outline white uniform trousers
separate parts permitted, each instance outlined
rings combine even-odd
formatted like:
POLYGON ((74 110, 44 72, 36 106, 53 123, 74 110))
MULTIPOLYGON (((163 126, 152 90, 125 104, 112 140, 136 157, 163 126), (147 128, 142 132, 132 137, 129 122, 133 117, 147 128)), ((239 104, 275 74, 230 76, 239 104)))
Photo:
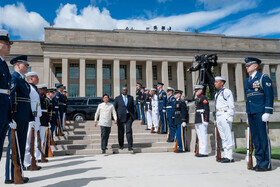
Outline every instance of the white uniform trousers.
POLYGON ((195 124, 195 127, 199 142, 199 154, 208 155, 208 136, 207 132, 208 122, 204 123, 195 124))
POLYGON ((231 130, 232 130, 232 123, 227 121, 227 113, 220 113, 222 114, 217 114, 217 127, 220 134, 220 135, 222 142, 222 146, 224 150, 224 157, 229 159, 233 159, 233 150, 235 145, 231 130))
POLYGON ((157 132, 158 131, 159 121, 159 112, 158 111, 154 111, 153 109, 152 114, 152 122, 154 126, 154 131, 157 132))
POLYGON ((146 110, 147 122, 147 128, 150 129, 152 128, 152 122, 153 124, 152 116, 152 112, 153 111, 149 110, 147 112, 146 110))
POLYGON ((40 131, 41 145, 42 152, 44 153, 44 145, 45 141, 44 143, 45 139, 46 133, 48 127, 42 126, 40 126, 40 131))

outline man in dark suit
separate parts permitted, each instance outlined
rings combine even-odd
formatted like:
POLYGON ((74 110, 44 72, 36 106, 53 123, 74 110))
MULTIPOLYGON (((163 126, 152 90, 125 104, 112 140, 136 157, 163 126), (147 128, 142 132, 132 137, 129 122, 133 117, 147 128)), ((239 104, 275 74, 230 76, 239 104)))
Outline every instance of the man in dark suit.
POLYGON ((123 149, 124 139, 124 130, 126 127, 126 135, 128 143, 128 150, 131 151, 133 150, 133 145, 132 128, 132 124, 135 118, 134 101, 133 96, 127 95, 127 87, 123 87, 121 92, 123 93, 121 95, 116 97, 114 102, 114 106, 117 113, 118 123, 118 138, 120 149, 123 149))

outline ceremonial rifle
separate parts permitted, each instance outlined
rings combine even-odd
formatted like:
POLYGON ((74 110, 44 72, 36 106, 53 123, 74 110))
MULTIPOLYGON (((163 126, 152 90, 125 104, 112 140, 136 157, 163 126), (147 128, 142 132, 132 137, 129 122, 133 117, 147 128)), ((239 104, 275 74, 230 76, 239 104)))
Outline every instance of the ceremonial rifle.
POLYGON ((38 148, 41 154, 41 162, 44 163, 46 162, 45 155, 42 150, 41 143, 40 133, 41 132, 37 131, 37 138, 38 144, 38 148))
POLYGON ((216 157, 216 161, 220 161, 221 159, 221 148, 220 143, 221 145, 220 140, 220 136, 217 126, 216 118, 216 114, 217 113, 213 112, 214 121, 215 131, 215 148, 216 154, 215 152, 216 157))
MULTIPOLYGON (((23 177, 22 164, 18 165, 17 158, 17 150, 18 146, 17 145, 18 140, 17 142, 17 137, 16 133, 17 133, 15 129, 11 129, 11 136, 12 152, 12 160, 14 167, 14 183, 17 184, 23 184, 24 182, 23 177)), ((18 148, 19 155, 20 155, 20 151, 18 148)), ((19 158, 20 160, 20 164, 21 162, 21 158, 19 158)))
POLYGON ((248 122, 247 133, 247 153, 246 157, 247 163, 247 169, 249 169, 253 168, 253 160, 252 156, 253 150, 254 149, 253 146, 251 133, 249 125, 249 124, 248 122))
POLYGON ((33 127, 32 126, 31 133, 31 140, 30 145, 31 149, 30 147, 31 160, 31 164, 30 169, 31 171, 36 170, 37 170, 35 155, 34 156, 35 148, 35 131, 33 127))

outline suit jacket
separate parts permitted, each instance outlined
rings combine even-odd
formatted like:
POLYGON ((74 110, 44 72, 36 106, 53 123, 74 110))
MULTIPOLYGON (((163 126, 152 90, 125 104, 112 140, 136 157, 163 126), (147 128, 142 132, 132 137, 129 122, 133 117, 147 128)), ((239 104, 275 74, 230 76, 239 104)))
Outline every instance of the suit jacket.
POLYGON ((134 101, 133 96, 127 95, 127 105, 126 107, 122 96, 122 95, 115 97, 114 106, 117 113, 118 122, 122 122, 123 123, 127 121, 127 110, 130 115, 132 119, 132 122, 135 118, 135 116, 134 101))

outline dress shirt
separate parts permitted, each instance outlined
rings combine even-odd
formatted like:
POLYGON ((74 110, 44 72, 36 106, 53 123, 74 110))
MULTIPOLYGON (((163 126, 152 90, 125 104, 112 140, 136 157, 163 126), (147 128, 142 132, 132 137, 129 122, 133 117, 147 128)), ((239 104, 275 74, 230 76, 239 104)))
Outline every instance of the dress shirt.
POLYGON ((95 121, 96 123, 99 116, 99 121, 98 125, 101 126, 111 127, 112 125, 112 115, 115 121, 116 119, 117 121, 117 117, 115 109, 112 103, 107 102, 109 103, 102 102, 104 103, 99 104, 97 110, 95 114, 95 121))

